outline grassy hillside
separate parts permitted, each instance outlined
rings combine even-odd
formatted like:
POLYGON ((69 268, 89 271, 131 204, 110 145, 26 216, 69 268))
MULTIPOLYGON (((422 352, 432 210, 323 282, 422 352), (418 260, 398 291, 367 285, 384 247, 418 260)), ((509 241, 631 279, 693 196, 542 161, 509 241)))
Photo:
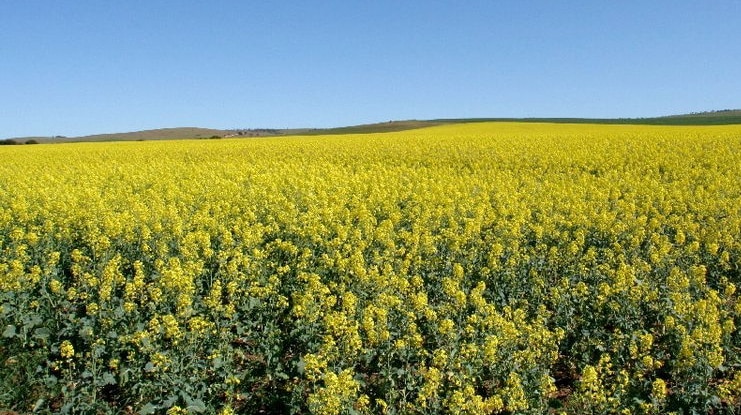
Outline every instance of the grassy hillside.
POLYGON ((645 118, 462 118, 419 120, 401 120, 332 128, 263 129, 236 129, 226 130, 190 127, 168 128, 122 133, 103 134, 75 137, 23 137, 0 140, 0 144, 51 143, 97 141, 129 141, 218 138, 229 137, 253 137, 276 136, 311 135, 361 134, 395 132, 448 124, 487 122, 527 122, 550 123, 599 124, 664 125, 722 125, 741 124, 741 109, 737 109, 645 118))
POLYGON ((166 128, 126 133, 104 134, 86 136, 75 138, 75 141, 125 141, 146 140, 169 139, 194 138, 207 138, 215 136, 221 137, 225 134, 224 130, 190 127, 182 128, 166 128))
POLYGON ((452 123, 449 120, 405 120, 401 121, 392 121, 334 128, 318 129, 314 129, 304 132, 299 134, 312 135, 341 134, 358 134, 373 133, 394 132, 422 128, 452 123))
POLYGON ((725 110, 718 111, 647 118, 605 118, 601 119, 589 118, 465 118, 393 121, 336 128, 311 130, 303 134, 317 135, 391 132, 449 124, 484 122, 527 122, 550 123, 599 124, 663 125, 722 125, 741 124, 741 110, 725 110))
POLYGON ((432 120, 428 122, 445 124, 454 123, 483 122, 501 121, 502 122, 533 122, 591 124, 620 124, 643 125, 724 125, 741 124, 741 110, 723 110, 718 111, 644 118, 477 118, 455 119, 442 119, 432 120))
POLYGON ((741 110, 737 109, 735 110, 727 110, 707 112, 656 118, 657 124, 662 123, 665 125, 714 125, 737 124, 741 124, 741 110))
POLYGON ((73 137, 56 136, 54 137, 21 137, 2 140, 6 142, 11 141, 17 144, 22 144, 32 140, 39 143, 89 142, 120 141, 170 140, 177 139, 200 139, 219 138, 236 136, 249 137, 279 135, 285 135, 287 131, 297 132, 306 130, 249 129, 231 130, 214 129, 193 127, 181 127, 177 128, 165 128, 122 133, 112 133, 73 137))

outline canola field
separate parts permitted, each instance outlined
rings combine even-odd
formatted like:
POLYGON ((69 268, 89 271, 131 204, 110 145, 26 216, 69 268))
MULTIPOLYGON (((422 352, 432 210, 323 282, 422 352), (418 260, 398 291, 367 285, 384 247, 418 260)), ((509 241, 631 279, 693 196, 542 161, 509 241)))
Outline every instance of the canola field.
POLYGON ((381 134, 260 139, 62 144, 0 147, 0 413, 125 414, 581 414, 738 413, 741 409, 741 198, 741 126, 669 127, 506 123, 476 123, 381 134))

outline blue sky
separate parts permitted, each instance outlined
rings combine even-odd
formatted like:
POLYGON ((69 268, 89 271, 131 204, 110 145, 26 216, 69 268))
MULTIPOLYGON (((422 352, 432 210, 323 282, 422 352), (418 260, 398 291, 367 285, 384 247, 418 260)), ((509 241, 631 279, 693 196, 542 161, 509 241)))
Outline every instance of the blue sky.
POLYGON ((39 135, 79 135, 181 126, 224 128, 254 128, 327 127, 392 120, 461 117, 638 117, 741 107, 741 1, 383 1, 288 1, 284 2, 156 0, 3 0, 0 4, 0 137, 39 135))

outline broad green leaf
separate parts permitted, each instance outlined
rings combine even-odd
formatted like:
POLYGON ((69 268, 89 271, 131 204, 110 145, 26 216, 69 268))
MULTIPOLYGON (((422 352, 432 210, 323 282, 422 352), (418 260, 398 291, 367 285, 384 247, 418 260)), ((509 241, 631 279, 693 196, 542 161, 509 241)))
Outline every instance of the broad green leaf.
POLYGON ((16 326, 12 325, 7 325, 3 333, 3 337, 6 338, 11 338, 16 336, 16 326))

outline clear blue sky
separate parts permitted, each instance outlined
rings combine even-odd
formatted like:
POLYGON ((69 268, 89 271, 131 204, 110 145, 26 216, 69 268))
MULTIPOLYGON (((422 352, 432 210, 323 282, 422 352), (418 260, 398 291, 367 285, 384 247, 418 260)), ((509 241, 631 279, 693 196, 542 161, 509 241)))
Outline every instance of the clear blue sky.
POLYGON ((605 1, 311 1, 65 0, 1 0, 0 5, 0 136, 76 135, 181 126, 240 128, 327 127, 392 120, 452 117, 637 117, 741 107, 741 0, 605 1))

